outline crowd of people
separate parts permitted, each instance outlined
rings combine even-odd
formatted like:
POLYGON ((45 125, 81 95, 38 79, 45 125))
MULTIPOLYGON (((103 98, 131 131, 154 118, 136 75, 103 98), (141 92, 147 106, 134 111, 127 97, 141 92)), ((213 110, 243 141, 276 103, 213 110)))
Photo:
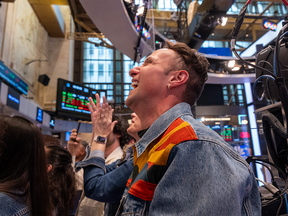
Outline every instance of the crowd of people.
POLYGON ((254 174, 249 165, 238 153, 216 133, 193 118, 191 110, 201 93, 206 80, 209 64, 206 58, 183 43, 166 42, 166 48, 160 49, 151 54, 142 65, 131 69, 129 73, 132 78, 132 89, 125 104, 134 111, 130 126, 120 117, 113 114, 113 110, 104 97, 102 105, 98 94, 96 94, 96 105, 91 98, 88 106, 91 113, 92 135, 89 143, 85 142, 74 128, 67 144, 68 149, 64 149, 55 138, 42 134, 40 129, 33 123, 23 117, 0 116, 0 215, 64 216, 69 215, 85 216, 144 215, 202 215, 223 215, 227 216, 244 215, 261 215, 261 207, 260 196, 254 174))

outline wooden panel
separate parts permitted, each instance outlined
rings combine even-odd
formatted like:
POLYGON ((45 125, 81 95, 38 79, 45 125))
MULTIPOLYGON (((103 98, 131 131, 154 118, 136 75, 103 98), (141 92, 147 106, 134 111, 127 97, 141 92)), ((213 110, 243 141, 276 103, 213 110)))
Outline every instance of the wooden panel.
MULTIPOLYGON (((68 0, 28 0, 29 3, 32 4, 50 5, 69 5, 68 0)), ((7 1, 13 1, 11 0, 4 0, 7 1)))
POLYGON ((61 26, 58 20, 52 5, 49 5, 33 4, 31 5, 40 22, 44 27, 48 33, 50 37, 65 37, 65 32, 63 32, 60 26, 61 26))
POLYGON ((68 0, 50 0, 51 4, 62 5, 69 5, 68 0))

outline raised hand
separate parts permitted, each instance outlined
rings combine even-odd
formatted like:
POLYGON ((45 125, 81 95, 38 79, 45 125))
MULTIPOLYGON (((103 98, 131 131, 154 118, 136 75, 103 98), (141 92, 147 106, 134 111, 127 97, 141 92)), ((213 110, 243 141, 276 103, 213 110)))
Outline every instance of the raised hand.
POLYGON ((67 147, 69 152, 70 152, 72 156, 76 155, 77 150, 81 144, 81 137, 78 137, 76 131, 77 131, 76 129, 72 129, 71 134, 67 143, 67 147))
POLYGON ((117 122, 117 121, 112 122, 112 115, 114 110, 108 104, 106 100, 105 96, 103 96, 103 102, 101 106, 100 99, 100 98, 98 94, 96 94, 96 105, 93 101, 92 98, 89 98, 90 103, 88 103, 88 107, 91 113, 91 117, 93 129, 93 138, 97 135, 103 136, 104 137, 108 137, 108 135, 112 132, 114 127, 117 122))

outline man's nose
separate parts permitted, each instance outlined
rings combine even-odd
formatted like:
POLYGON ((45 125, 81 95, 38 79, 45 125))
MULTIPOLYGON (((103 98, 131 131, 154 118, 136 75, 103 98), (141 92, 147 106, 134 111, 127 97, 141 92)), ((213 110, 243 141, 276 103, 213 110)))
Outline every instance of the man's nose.
POLYGON ((129 75, 132 77, 137 76, 135 75, 139 74, 140 68, 139 66, 137 67, 132 68, 129 72, 129 75))

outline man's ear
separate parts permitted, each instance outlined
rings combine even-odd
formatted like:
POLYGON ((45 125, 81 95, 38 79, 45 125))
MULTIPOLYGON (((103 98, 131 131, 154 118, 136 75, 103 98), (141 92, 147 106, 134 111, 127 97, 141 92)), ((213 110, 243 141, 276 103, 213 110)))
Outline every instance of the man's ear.
POLYGON ((47 173, 49 173, 52 169, 52 165, 50 164, 48 164, 47 167, 47 173))
POLYGON ((120 139, 121 135, 117 134, 116 133, 116 138, 119 139, 120 139))
POLYGON ((188 81, 189 75, 187 71, 185 70, 178 70, 180 71, 175 71, 169 82, 169 86, 171 90, 172 88, 180 86, 184 84, 188 81))
POLYGON ((83 146, 83 148, 81 148, 81 155, 85 155, 86 154, 86 150, 83 146))

